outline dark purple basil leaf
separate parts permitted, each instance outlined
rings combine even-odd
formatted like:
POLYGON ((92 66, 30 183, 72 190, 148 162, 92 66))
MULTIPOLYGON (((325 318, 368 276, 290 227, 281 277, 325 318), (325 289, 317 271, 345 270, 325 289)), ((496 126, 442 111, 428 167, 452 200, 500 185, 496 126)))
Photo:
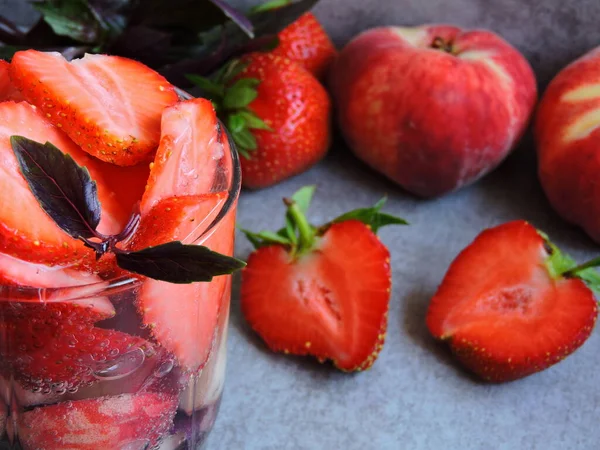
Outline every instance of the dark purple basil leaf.
POLYGON ((7 44, 16 44, 22 42, 26 38, 26 33, 24 33, 11 21, 0 15, 0 41, 1 41, 7 44))
POLYGON ((66 36, 79 42, 91 44, 102 40, 103 30, 100 22, 90 7, 87 0, 44 0, 34 2, 33 7, 42 14, 43 19, 53 30, 58 36, 66 36))
POLYGON ((227 3, 223 0, 210 0, 213 4, 222 10, 225 15, 229 18, 243 31, 251 38, 254 38, 253 26, 249 19, 241 12, 227 3))
POLYGON ((179 32, 183 30, 192 31, 195 33, 209 29, 219 24, 225 23, 228 19, 224 11, 210 0, 142 0, 139 4, 132 16, 131 20, 133 25, 143 25, 153 27, 164 28, 179 32))
POLYGON ((175 241, 160 245, 146 248, 142 250, 133 252, 120 251, 115 253, 118 266, 126 270, 157 280, 183 284, 195 282, 209 282, 215 276, 230 274, 246 265, 243 261, 212 251, 206 247, 195 245, 185 245, 178 241, 175 241))
POLYGON ((128 27, 112 44, 109 48, 109 53, 135 59, 153 68, 158 68, 173 61, 169 57, 168 53, 171 43, 172 37, 171 33, 140 25, 134 25, 128 27))
POLYGON ((22 173, 30 188, 42 208, 54 221, 63 230, 74 238, 87 238, 98 236, 96 228, 100 220, 101 209, 97 194, 96 184, 91 178, 87 169, 78 165, 70 156, 48 142, 42 144, 21 136, 11 136, 11 144, 22 173))
MULTIPOLYGON (((201 43, 197 45, 189 45, 171 48, 170 52, 177 52, 178 62, 165 67, 160 70, 172 83, 185 82, 184 73, 194 73, 200 75, 208 75, 224 64, 227 60, 246 52, 248 47, 254 42, 233 23, 230 21, 200 34, 201 43)), ((319 0, 300 0, 277 9, 258 12, 250 15, 249 18, 254 28, 255 40, 265 37, 272 39, 282 30, 315 5, 319 0)))

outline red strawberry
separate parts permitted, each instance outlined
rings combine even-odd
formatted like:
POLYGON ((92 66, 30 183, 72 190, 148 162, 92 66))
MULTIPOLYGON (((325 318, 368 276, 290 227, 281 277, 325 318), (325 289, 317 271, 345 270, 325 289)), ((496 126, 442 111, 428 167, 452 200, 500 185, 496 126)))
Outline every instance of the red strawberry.
POLYGON ((107 234, 116 234, 123 228, 130 212, 126 213, 118 197, 103 181, 105 172, 110 172, 112 168, 107 164, 99 162, 80 150, 69 138, 43 118, 34 107, 26 103, 0 102, 0 159, 2 174, 0 178, 0 192, 2 196, 0 203, 0 251, 24 260, 51 265, 65 265, 85 259, 94 260, 94 252, 84 247, 83 243, 64 233, 41 208, 21 173, 10 142, 11 135, 21 135, 41 143, 50 142, 64 152, 70 154, 77 163, 88 168, 91 176, 98 183, 98 194, 102 207, 102 215, 98 230, 107 234))
MULTIPOLYGON (((324 79, 329 66, 337 52, 335 47, 323 27, 312 13, 308 12, 302 15, 278 34, 279 45, 269 53, 277 56, 287 58, 301 65, 319 79, 324 79)), ((277 9, 291 4, 291 0, 273 0, 253 7, 252 12, 257 13, 264 11, 277 9)))
POLYGON ((98 276, 84 272, 29 263, 0 253, 0 284, 5 286, 4 290, 14 302, 0 302, 0 312, 11 317, 23 317, 23 314, 30 314, 34 320, 39 319, 43 314, 48 315, 57 314, 64 318, 77 318, 84 314, 86 322, 94 322, 112 317, 115 313, 113 305, 106 297, 93 295, 102 291, 103 283, 98 276), (87 295, 74 301, 65 301, 63 291, 51 289, 86 285, 78 291, 79 297, 87 295), (16 286, 9 293, 7 286, 16 286), (26 307, 23 302, 30 303, 26 307))
MULTIPOLYGON (((212 191, 218 164, 231 159, 225 146, 226 138, 218 122, 212 103, 207 100, 198 98, 181 102, 164 110, 162 114, 160 144, 153 163, 145 192, 142 199, 141 210, 143 214, 149 211, 160 200, 168 197, 206 194, 212 191)), ((225 190, 225 186, 216 190, 225 190)))
POLYGON ((249 256, 248 264, 242 273, 241 301, 242 311, 247 321, 272 350, 301 355, 311 354, 321 360, 331 359, 337 367, 345 371, 366 370, 373 364, 383 346, 386 332, 391 280, 388 250, 378 239, 375 233, 382 225, 405 223, 401 220, 379 212, 383 201, 371 208, 357 210, 346 214, 324 226, 316 228, 308 224, 304 215, 312 194, 312 188, 304 188, 288 201, 287 227, 277 232, 245 233, 258 249, 249 256))
MULTIPOLYGON (((10 317, 6 322, 0 324, 6 337, 6 342, 0 350, 3 361, 26 390, 62 393, 97 382, 115 366, 114 361, 123 361, 123 355, 128 354, 131 359, 143 361, 143 353, 151 350, 150 344, 145 340, 121 332, 93 327, 91 323, 84 322, 86 318, 69 304, 60 304, 62 310, 52 307, 51 312, 38 308, 43 313, 40 317, 34 318, 35 305, 24 305, 23 319, 10 317), (69 313, 70 317, 65 317, 63 313, 69 313)), ((131 370, 137 369, 134 362, 131 370)))
POLYGON ((18 89, 13 85, 10 79, 8 71, 10 64, 4 60, 0 60, 0 102, 9 100, 16 101, 20 101, 24 100, 18 89))
POLYGON ((300 64, 320 80, 324 79, 328 69, 337 52, 335 47, 324 29, 315 16, 311 13, 306 13, 279 33, 279 44, 271 53, 277 56, 287 58, 300 64))
MULTIPOLYGON (((230 166, 230 151, 226 136, 218 124, 214 110, 210 102, 202 99, 194 99, 167 109, 163 114, 161 144, 152 167, 148 187, 142 201, 142 216, 140 225, 128 246, 134 250, 175 240, 180 240, 186 243, 199 243, 221 253, 232 255, 235 212, 235 205, 212 232, 204 233, 224 207, 227 197, 227 192, 209 193, 217 185, 226 190, 233 172, 230 166)), ((142 313, 144 322, 150 326, 152 333, 162 346, 173 353, 184 367, 190 370, 196 370, 204 364, 210 353, 219 312, 226 285, 227 277, 220 276, 208 283, 176 284, 149 279, 145 280, 139 295, 139 308, 142 313)))
POLYGON ((589 336, 596 322, 597 304, 593 293, 586 285, 585 281, 596 287, 600 286, 600 276, 586 265, 575 267, 574 261, 564 255, 531 225, 523 221, 514 221, 484 231, 454 260, 437 292, 431 301, 427 316, 427 326, 434 337, 447 342, 455 355, 465 366, 483 379, 494 382, 511 381, 543 370, 560 361, 580 347, 589 336))
POLYGON ((9 67, 11 80, 29 102, 35 105, 58 127, 65 131, 71 139, 92 155, 102 160, 118 165, 129 166, 148 159, 157 146, 160 133, 160 117, 164 108, 173 104, 178 100, 174 87, 167 82, 165 78, 143 64, 126 58, 102 55, 87 55, 83 58, 68 62, 58 53, 45 53, 32 50, 16 52, 9 67))
POLYGON ((85 450, 137 448, 154 448, 161 436, 171 428, 177 405, 177 397, 154 393, 140 393, 59 403, 55 405, 40 407, 21 414, 18 419, 18 431, 21 444, 25 450, 43 449, 48 450, 68 449, 73 450, 85 450))
POLYGON ((252 53, 244 57, 241 62, 235 62, 217 73, 214 82, 197 77, 189 77, 192 81, 197 82, 219 106, 219 114, 231 133, 241 155, 243 186, 250 188, 260 188, 272 185, 306 170, 318 162, 327 152, 330 141, 330 124, 331 102, 323 86, 305 69, 288 59, 270 54, 252 53))

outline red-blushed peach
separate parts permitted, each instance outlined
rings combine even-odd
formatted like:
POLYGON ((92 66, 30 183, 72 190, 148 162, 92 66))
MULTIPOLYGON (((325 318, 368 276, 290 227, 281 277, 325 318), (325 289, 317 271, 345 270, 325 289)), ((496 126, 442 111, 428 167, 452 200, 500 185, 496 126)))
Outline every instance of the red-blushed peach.
POLYGON ((483 30, 465 31, 450 25, 428 25, 414 28, 393 27, 375 28, 362 33, 346 45, 333 65, 330 80, 339 123, 347 144, 359 158, 409 191, 423 197, 439 196, 473 182, 495 168, 515 146, 526 128, 537 98, 537 88, 534 73, 525 58, 518 51, 496 34, 483 30))
POLYGON ((552 206, 566 220, 583 228, 595 241, 600 242, 600 71, 600 46, 570 64, 559 73, 550 83, 542 98, 536 115, 534 131, 538 156, 538 173, 543 188, 552 206))

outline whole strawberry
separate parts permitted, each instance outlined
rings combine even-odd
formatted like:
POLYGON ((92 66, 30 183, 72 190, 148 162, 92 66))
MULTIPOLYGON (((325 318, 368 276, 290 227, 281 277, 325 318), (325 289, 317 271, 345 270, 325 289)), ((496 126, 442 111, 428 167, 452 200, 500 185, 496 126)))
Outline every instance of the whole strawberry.
POLYGON ((264 188, 305 171, 323 158, 329 147, 331 129, 330 125, 331 103, 327 93, 321 84, 305 69, 288 59, 266 53, 251 53, 221 69, 212 80, 194 76, 188 77, 201 87, 204 93, 213 100, 219 116, 229 129, 241 155, 243 185, 248 188, 264 188))
POLYGON ((380 212, 383 201, 378 202, 374 207, 352 211, 320 227, 314 227, 307 222, 305 215, 314 191, 314 187, 304 187, 290 199, 284 199, 287 206, 286 227, 276 232, 263 231, 258 233, 244 232, 257 249, 249 257, 247 268, 242 272, 241 301, 242 312, 250 325, 272 350, 299 355, 313 355, 321 361, 332 360, 336 367, 345 371, 367 370, 375 361, 384 344, 391 285, 389 252, 375 234, 381 226, 396 224, 406 224, 403 220, 380 212))
POLYGON ((431 334, 437 339, 447 342, 455 356, 469 369, 484 380, 495 382, 512 381, 543 370, 559 362, 579 348, 590 335, 597 317, 597 304, 592 289, 597 291, 600 286, 600 275, 591 267, 600 264, 600 258, 578 266, 549 241, 547 237, 525 221, 514 221, 484 231, 455 258, 429 306, 426 321, 431 334))
MULTIPOLYGON (((271 53, 275 55, 287 58, 300 64, 320 80, 324 79, 331 63, 337 54, 337 50, 323 27, 313 13, 307 12, 285 28, 278 34, 279 42, 277 46, 271 53)), ((262 4, 252 10, 255 12, 273 9, 290 4, 290 0, 275 0, 262 4)))

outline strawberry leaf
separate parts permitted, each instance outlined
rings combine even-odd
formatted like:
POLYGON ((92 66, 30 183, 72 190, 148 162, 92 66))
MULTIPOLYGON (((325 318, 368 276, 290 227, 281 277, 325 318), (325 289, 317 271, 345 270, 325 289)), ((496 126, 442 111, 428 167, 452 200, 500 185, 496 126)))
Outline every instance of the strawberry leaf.
POLYGON ((299 209, 303 214, 306 214, 312 201, 316 187, 315 185, 311 185, 300 188, 297 192, 292 195, 291 199, 295 202, 299 209))
POLYGON ((292 245, 292 241, 285 236, 269 231, 262 231, 255 233, 245 229, 240 229, 241 232, 243 232, 247 239, 251 242, 255 249, 265 246, 272 245, 292 245))
POLYGON ((600 258, 596 258, 583 264, 579 265, 569 255, 562 253, 558 247, 550 241, 549 236, 538 229, 538 233, 544 238, 549 255, 545 262, 548 272, 552 278, 569 277, 575 277, 580 279, 585 282, 588 287, 598 296, 600 296, 600 275, 595 268, 600 264, 600 258))
POLYGON ((242 131, 246 126, 246 122, 244 118, 239 114, 230 114, 227 119, 227 127, 231 133, 238 133, 242 131))
POLYGON ((192 245, 185 245, 178 241, 164 244, 143 249, 139 251, 132 252, 116 251, 116 257, 119 267, 138 274, 157 280, 180 284, 211 281, 214 276, 230 274, 246 266, 244 262, 234 258, 214 252, 204 246, 192 245))
POLYGON ((238 132, 231 132, 231 134, 240 151, 240 154, 244 155, 248 159, 249 159, 248 152, 257 149, 257 144, 256 140, 254 136, 247 128, 244 128, 238 132), (247 153, 245 155, 241 152, 247 153))
POLYGON ((197 86, 211 99, 218 99, 224 97, 225 89, 223 85, 219 83, 213 81, 208 78, 196 75, 191 74, 187 74, 186 78, 197 86))
POLYGON ((91 178, 87 169, 78 165, 70 155, 64 153, 49 142, 42 144, 21 136, 13 136, 10 138, 13 151, 19 164, 20 170, 43 210, 55 221, 58 226, 71 236, 75 238, 88 238, 98 236, 96 229, 100 220, 101 213, 96 184, 91 178))
POLYGON ((252 13, 256 13, 264 11, 267 11, 280 8, 289 4, 291 0, 273 0, 254 6, 251 10, 252 13))
POLYGON ((260 129, 270 131, 273 129, 267 125, 261 118, 251 111, 247 110, 241 110, 236 113, 244 119, 247 127, 251 129, 260 129))
POLYGON ((257 96, 257 91, 252 87, 250 87, 241 82, 245 80, 240 80, 226 90, 223 100, 223 107, 226 109, 237 109, 247 107, 257 96))
POLYGON ((377 233, 380 228, 389 225, 408 225, 408 222, 401 218, 380 212, 381 208, 385 205, 386 198, 384 197, 377 202, 373 207, 357 209, 346 213, 334 219, 331 223, 337 223, 350 220, 358 220, 369 226, 374 233, 377 233))

